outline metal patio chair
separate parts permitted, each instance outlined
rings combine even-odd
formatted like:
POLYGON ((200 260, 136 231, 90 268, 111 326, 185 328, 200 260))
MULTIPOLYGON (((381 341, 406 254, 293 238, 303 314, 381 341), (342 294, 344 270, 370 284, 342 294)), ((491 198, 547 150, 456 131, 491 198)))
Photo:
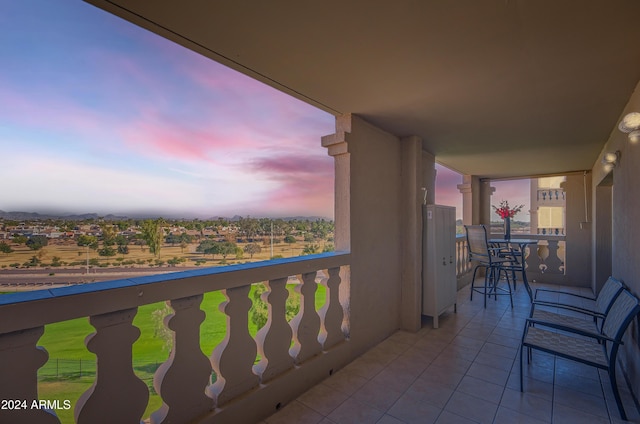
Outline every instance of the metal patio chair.
POLYGON ((523 360, 524 348, 528 349, 527 360, 531 360, 531 349, 540 350, 557 356, 608 371, 611 386, 621 418, 627 420, 617 384, 616 373, 616 362, 619 348, 623 343, 622 338, 631 321, 640 313, 640 305, 637 298, 624 289, 617 297, 604 320, 600 334, 580 331, 573 328, 528 318, 523 333, 520 349, 520 389, 523 393, 523 360))
POLYGON ((498 295, 509 295, 512 308, 513 306, 512 292, 508 274, 506 268, 510 263, 510 259, 500 256, 500 249, 491 247, 488 243, 486 227, 483 225, 465 225, 469 261, 476 261, 477 264, 474 269, 471 283, 470 300, 473 300, 473 293, 476 292, 483 295, 485 309, 487 296, 493 296, 496 300, 498 295), (484 285, 479 287, 475 285, 475 279, 479 268, 483 268, 485 272, 484 285), (507 287, 498 287, 501 280, 501 274, 504 274, 507 287))
MULTIPOLYGON (((587 332, 599 333, 602 329, 602 325, 614 302, 618 295, 623 291, 624 287, 622 282, 610 276, 596 298, 593 300, 593 308, 586 308, 581 305, 577 305, 568 303, 548 302, 533 302, 531 306, 530 317, 533 320, 556 324, 581 330, 587 332), (557 311, 550 310, 549 307, 557 308, 557 311)), ((581 300, 587 298, 583 296, 560 292, 568 295, 575 296, 581 300)))

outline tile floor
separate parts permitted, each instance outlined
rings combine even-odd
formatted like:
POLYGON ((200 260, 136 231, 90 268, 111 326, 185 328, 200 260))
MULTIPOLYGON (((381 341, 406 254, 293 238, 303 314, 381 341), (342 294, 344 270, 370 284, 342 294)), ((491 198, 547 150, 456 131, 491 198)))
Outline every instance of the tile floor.
MULTIPOLYGON (((509 305, 508 296, 488 301, 487 308, 483 310, 481 295, 469 302, 469 286, 459 291, 457 314, 450 310, 440 317, 440 329, 432 329, 431 319, 425 319, 422 330, 417 333, 399 331, 335 374, 300 396, 263 422, 269 424, 347 424, 366 423, 389 424, 416 423, 492 423, 496 424, 531 423, 585 424, 621 423, 606 373, 601 374, 595 369, 535 351, 531 365, 525 365, 525 393, 519 391, 519 346, 524 320, 529 310, 529 302, 522 285, 515 293, 513 310, 509 305)), ((621 392, 630 422, 640 423, 640 416, 621 376, 621 392)))

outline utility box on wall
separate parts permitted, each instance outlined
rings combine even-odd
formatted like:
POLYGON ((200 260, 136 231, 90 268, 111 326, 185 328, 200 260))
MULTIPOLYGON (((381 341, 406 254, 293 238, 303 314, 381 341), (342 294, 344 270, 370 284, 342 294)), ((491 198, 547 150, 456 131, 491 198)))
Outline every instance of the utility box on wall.
POLYGON ((423 210, 423 255, 422 278, 422 314, 433 317, 433 327, 438 329, 438 317, 448 308, 456 305, 457 286, 456 277, 456 230, 455 207, 436 205, 424 205, 423 210))

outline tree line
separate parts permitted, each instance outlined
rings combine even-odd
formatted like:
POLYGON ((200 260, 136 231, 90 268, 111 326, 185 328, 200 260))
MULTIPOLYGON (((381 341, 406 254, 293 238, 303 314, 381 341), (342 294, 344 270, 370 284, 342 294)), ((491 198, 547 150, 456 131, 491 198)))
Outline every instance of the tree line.
MULTIPOLYGON (((66 221, 58 219, 49 219, 29 224, 52 228, 67 232, 76 231, 82 226, 91 226, 99 235, 81 234, 74 237, 78 246, 96 251, 99 256, 109 257, 129 254, 129 244, 148 246, 150 253, 159 258, 163 244, 180 245, 183 251, 190 243, 199 242, 196 251, 203 254, 220 255, 224 261, 230 254, 241 258, 244 253, 252 257, 263 250, 256 240, 272 238, 276 244, 282 240, 286 243, 293 243, 297 241, 296 236, 303 238, 306 244, 301 254, 319 253, 320 247, 315 242, 319 240, 334 241, 328 236, 334 232, 334 221, 321 219, 317 220, 301 219, 291 220, 247 217, 232 221, 222 218, 207 220, 166 220, 162 218, 140 220, 128 219, 117 221, 110 221, 98 218, 93 218, 81 221, 66 221), (244 241, 248 243, 241 249, 235 241, 244 241), (210 237, 212 232, 216 234, 215 238, 210 237), (194 236, 187 231, 196 232, 194 236), (175 232, 179 228, 183 232, 175 232), (126 230, 131 233, 125 235, 126 230)), ((49 244, 49 239, 43 235, 35 235, 27 236, 17 233, 11 236, 13 244, 23 244, 35 252, 40 250, 49 244)), ((0 226, 5 232, 21 224, 15 221, 2 220, 0 226)), ((8 254, 14 251, 8 242, 2 241, 0 245, 0 253, 8 254)), ((333 244, 325 244, 325 251, 333 250, 333 244)))

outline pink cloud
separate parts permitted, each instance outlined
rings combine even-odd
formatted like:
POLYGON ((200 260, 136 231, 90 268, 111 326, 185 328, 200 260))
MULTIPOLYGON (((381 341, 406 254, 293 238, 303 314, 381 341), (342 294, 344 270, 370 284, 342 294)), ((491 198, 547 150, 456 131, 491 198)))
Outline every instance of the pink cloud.
POLYGON ((270 180, 276 181, 280 184, 279 188, 266 193, 261 203, 265 208, 276 212, 295 211, 302 213, 333 217, 333 191, 334 187, 333 158, 325 157, 286 155, 273 157, 257 159, 251 162, 251 169, 270 180))
POLYGON ((313 176, 317 175, 324 177, 333 174, 333 161, 330 157, 312 156, 301 156, 290 155, 286 156, 277 156, 254 159, 251 164, 253 169, 272 174, 275 178, 287 180, 292 177, 296 177, 313 176))
POLYGON ((137 119, 131 121, 120 130, 122 137, 128 148, 135 150, 139 154, 149 157, 170 157, 175 160, 215 162, 221 164, 225 158, 228 163, 244 161, 248 160, 252 154, 267 146, 271 148, 276 140, 266 140, 257 136, 249 129, 237 126, 225 126, 215 122, 207 123, 196 119, 182 120, 157 111, 149 107, 142 111, 137 119))

